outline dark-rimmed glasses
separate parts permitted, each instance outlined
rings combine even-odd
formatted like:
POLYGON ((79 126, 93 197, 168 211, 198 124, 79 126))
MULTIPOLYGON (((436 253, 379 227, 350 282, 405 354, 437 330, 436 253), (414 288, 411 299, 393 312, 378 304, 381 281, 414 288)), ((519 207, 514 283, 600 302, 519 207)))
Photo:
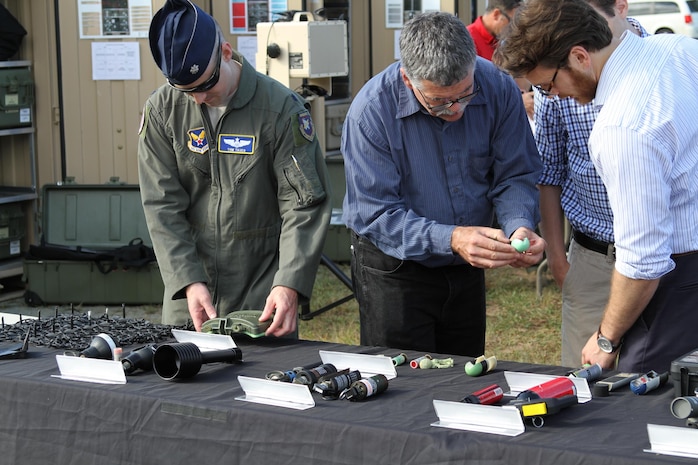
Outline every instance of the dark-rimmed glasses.
POLYGON ((479 84, 475 90, 475 91, 471 93, 454 100, 439 105, 433 106, 429 105, 427 98, 422 92, 419 88, 415 87, 422 97, 426 106, 429 111, 438 115, 442 112, 450 108, 457 103, 464 107, 479 93, 480 89, 479 84))
POLYGON ((217 58, 216 65, 210 77, 203 83, 193 88, 184 88, 178 87, 168 80, 167 81, 169 85, 175 89, 185 93, 200 93, 208 91, 212 88, 218 83, 220 75, 220 69, 222 56, 220 42, 218 41, 217 50, 217 58))
POLYGON ((532 87, 536 88, 544 97, 548 97, 552 95, 551 92, 554 85, 554 82, 556 78, 558 73, 562 66, 562 63, 557 66, 557 67, 550 81, 547 89, 543 89, 542 86, 538 85, 533 85, 532 87))

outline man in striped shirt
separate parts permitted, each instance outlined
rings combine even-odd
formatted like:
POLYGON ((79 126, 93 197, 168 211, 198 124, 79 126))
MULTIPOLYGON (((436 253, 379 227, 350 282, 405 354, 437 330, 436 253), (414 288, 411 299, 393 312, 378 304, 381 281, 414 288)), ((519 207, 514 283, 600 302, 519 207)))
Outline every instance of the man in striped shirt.
POLYGON ((698 124, 698 89, 693 82, 698 70, 698 41, 678 35, 659 35, 642 39, 628 30, 618 38, 614 38, 606 20, 583 0, 531 0, 525 3, 495 58, 499 65, 515 75, 525 77, 544 94, 556 93, 560 98, 573 97, 580 103, 593 102, 600 109, 588 142, 591 159, 606 187, 612 211, 616 258, 609 298, 599 327, 582 350, 582 362, 599 363, 605 368, 612 368, 618 358, 618 370, 638 372, 670 370, 670 362, 696 347, 698 284, 698 236, 694 233, 698 218, 698 124))
MULTIPOLYGON (((546 251, 547 265, 562 293, 561 361, 563 366, 577 366, 580 362, 582 348, 598 328, 609 293, 611 276, 614 268, 615 256, 613 229, 613 217, 606 190, 592 163, 588 149, 588 140, 599 109, 593 102, 583 105, 571 98, 546 97, 536 91, 535 102, 536 140, 543 164, 543 171, 539 180, 541 211, 540 229, 547 244, 546 251), (574 234, 567 251, 564 218, 569 220, 574 234)), ((614 36, 618 37, 628 29, 642 36, 648 35, 636 20, 626 17, 628 5, 626 0, 588 0, 607 20, 614 36)))

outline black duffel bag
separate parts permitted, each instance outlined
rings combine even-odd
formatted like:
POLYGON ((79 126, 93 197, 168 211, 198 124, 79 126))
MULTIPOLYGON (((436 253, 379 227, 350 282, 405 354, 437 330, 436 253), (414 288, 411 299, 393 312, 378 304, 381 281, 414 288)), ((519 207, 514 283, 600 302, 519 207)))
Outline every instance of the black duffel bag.
POLYGON ((127 245, 109 250, 95 250, 79 247, 74 248, 54 245, 30 245, 28 251, 25 255, 25 260, 56 260, 75 261, 94 262, 100 271, 105 274, 118 269, 124 270, 141 268, 156 260, 152 247, 145 245, 141 238, 134 238, 127 245))
POLYGON ((14 57, 17 53, 24 37, 28 33, 25 29, 1 2, 0 4, 0 60, 9 60, 14 57))

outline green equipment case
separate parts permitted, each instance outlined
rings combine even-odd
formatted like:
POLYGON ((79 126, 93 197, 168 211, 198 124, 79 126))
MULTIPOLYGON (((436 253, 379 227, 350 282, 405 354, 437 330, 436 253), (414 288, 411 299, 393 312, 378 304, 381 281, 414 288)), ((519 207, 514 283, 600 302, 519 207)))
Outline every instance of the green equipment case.
POLYGON ((326 257, 336 262, 349 262, 351 259, 351 237, 350 232, 342 222, 342 205, 346 189, 346 185, 344 169, 343 155, 339 154, 325 157, 329 175, 329 180, 332 190, 332 212, 330 224, 326 237, 323 252, 326 257))
POLYGON ((0 68, 0 129, 23 127, 32 125, 32 118, 31 109, 34 102, 34 84, 30 68, 28 67, 4 67, 0 68))
POLYGON ((113 183, 101 185, 60 184, 43 186, 41 197, 41 247, 33 247, 41 253, 28 253, 24 260, 24 277, 29 295, 40 302, 55 304, 151 304, 162 303, 164 288, 156 260, 141 266, 117 266, 105 273, 104 262, 76 258, 87 254, 106 255, 133 242, 142 242, 149 250, 152 243, 146 225, 138 185, 117 184, 113 183), (67 259, 55 259, 57 252, 66 252, 67 259))
POLYGON ((25 221, 22 206, 16 203, 10 203, 8 204, 0 204, 0 260, 18 256, 21 254, 20 240, 25 236, 25 221))

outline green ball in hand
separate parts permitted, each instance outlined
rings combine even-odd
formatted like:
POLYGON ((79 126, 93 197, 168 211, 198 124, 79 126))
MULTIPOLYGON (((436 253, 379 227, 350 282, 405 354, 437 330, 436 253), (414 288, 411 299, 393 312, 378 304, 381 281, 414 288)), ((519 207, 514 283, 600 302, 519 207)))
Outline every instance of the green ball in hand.
POLYGON ((521 239, 515 238, 511 240, 511 244, 517 251, 522 253, 529 249, 530 243, 529 239, 527 238, 521 239))

